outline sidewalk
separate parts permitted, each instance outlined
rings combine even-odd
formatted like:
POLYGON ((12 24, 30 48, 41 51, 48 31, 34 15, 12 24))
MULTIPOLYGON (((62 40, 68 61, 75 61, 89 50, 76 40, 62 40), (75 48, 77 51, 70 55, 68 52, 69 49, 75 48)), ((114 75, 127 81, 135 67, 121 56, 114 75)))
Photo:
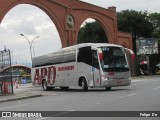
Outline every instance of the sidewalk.
POLYGON ((39 92, 38 93, 38 89, 40 89, 40 87, 35 87, 31 85, 33 84, 29 83, 28 84, 20 85, 19 84, 17 89, 16 86, 13 86, 13 90, 14 94, 12 95, 4 95, 0 96, 0 103, 9 101, 13 101, 18 100, 30 98, 39 97, 43 95, 39 92))

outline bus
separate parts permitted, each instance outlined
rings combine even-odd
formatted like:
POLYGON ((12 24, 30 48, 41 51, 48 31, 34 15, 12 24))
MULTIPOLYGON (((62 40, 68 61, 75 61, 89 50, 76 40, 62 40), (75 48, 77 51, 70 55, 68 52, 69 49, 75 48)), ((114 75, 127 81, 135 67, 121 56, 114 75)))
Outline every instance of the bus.
POLYGON ((89 87, 90 88, 96 88, 94 87, 104 88, 109 91, 113 87, 123 86, 127 86, 131 84, 131 75, 129 65, 127 58, 127 53, 131 53, 131 54, 134 59, 134 54, 132 50, 125 48, 122 46, 114 44, 100 43, 84 43, 80 44, 64 48, 56 52, 45 55, 34 57, 32 61, 32 81, 34 85, 42 85, 42 88, 46 91, 56 87, 60 87, 62 89, 69 89, 69 87, 77 86, 82 88, 83 91, 87 91, 89 87))

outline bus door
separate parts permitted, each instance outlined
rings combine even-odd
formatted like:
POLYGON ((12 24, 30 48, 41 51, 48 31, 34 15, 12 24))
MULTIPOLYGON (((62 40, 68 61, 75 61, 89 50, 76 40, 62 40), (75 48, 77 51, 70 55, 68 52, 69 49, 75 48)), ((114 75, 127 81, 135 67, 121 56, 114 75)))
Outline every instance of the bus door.
POLYGON ((92 71, 94 84, 95 88, 97 86, 98 88, 101 84, 101 78, 100 75, 101 77, 100 72, 100 68, 98 58, 97 50, 92 50, 92 71))

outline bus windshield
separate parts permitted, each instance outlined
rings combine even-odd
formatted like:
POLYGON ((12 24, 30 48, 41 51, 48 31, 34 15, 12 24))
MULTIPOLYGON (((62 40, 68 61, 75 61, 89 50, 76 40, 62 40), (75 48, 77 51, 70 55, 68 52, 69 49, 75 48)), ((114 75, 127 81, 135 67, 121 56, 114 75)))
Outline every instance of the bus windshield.
POLYGON ((127 62, 125 53, 123 48, 117 47, 101 47, 99 48, 102 53, 102 57, 103 56, 101 60, 101 65, 104 72, 122 72, 129 71, 128 63, 127 62))

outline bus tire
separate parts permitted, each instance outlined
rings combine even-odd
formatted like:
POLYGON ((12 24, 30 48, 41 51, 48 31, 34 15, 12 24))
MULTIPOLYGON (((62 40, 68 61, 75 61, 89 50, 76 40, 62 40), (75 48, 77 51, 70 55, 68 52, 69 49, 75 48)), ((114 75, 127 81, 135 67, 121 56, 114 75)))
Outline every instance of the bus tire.
POLYGON ((46 80, 43 80, 42 83, 42 87, 44 91, 47 91, 51 89, 49 88, 46 80))
POLYGON ((111 91, 111 87, 107 87, 105 88, 107 91, 111 91))
POLYGON ((88 91, 88 89, 87 82, 85 78, 82 78, 81 85, 83 91, 88 91))

